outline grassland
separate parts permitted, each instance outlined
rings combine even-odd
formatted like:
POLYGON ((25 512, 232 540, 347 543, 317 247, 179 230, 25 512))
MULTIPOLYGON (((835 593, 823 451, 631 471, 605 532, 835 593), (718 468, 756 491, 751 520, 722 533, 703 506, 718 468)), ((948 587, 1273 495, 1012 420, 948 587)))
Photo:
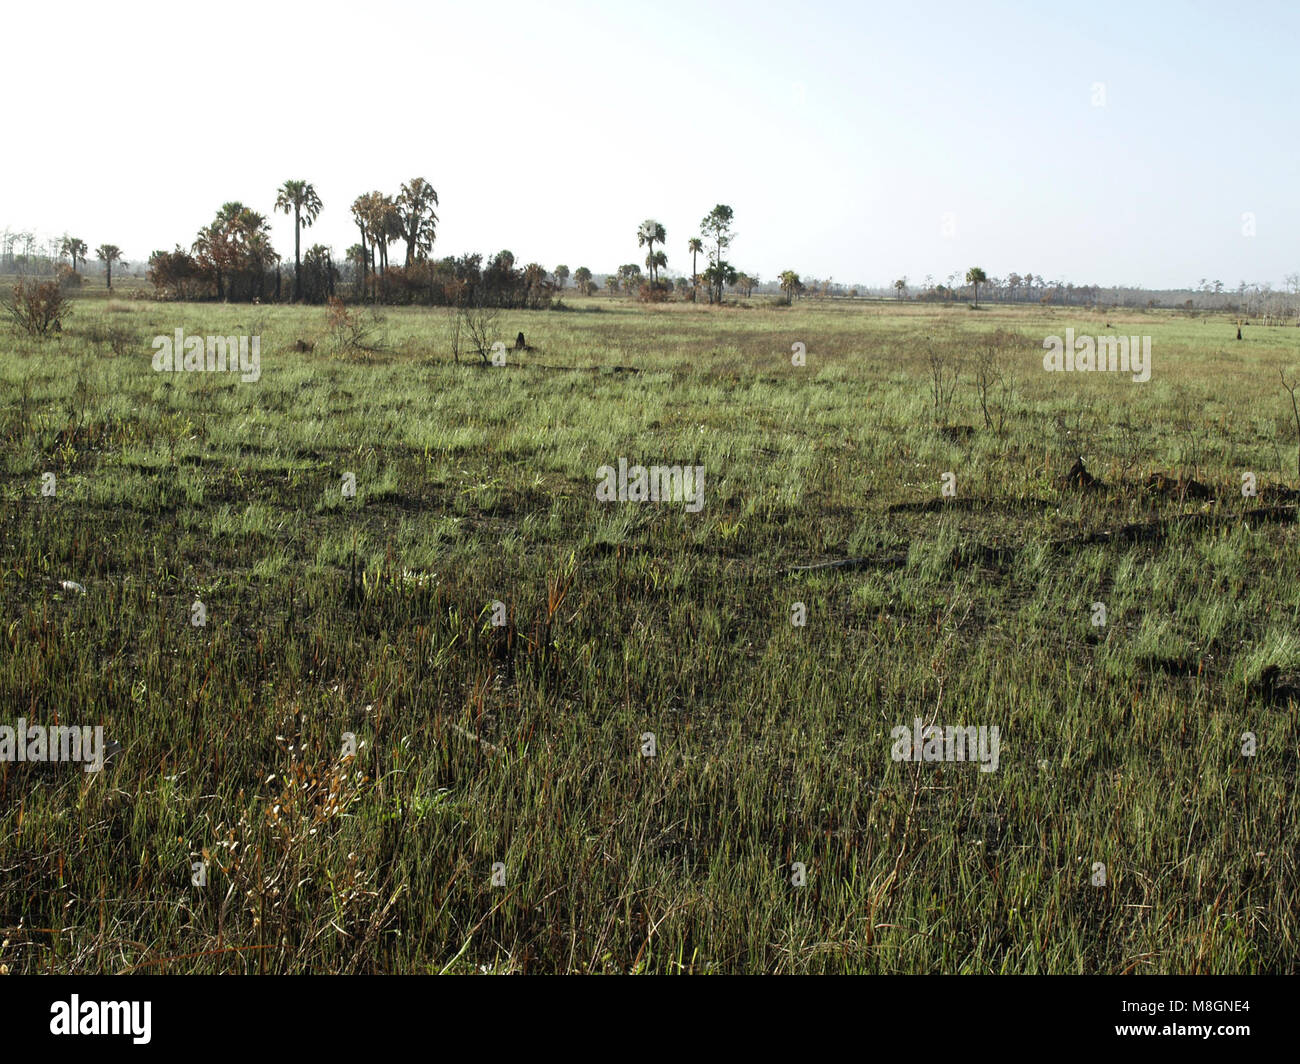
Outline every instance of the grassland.
POLYGON ((498 368, 453 362, 442 311, 385 309, 372 324, 377 352, 335 345, 320 308, 183 305, 112 299, 80 303, 56 340, 0 333, 0 720, 101 724, 122 749, 99 774, 64 765, 0 764, 0 964, 15 972, 1295 972, 1299 966, 1296 784, 1300 533, 1284 508, 1296 483, 1296 432, 1277 368, 1300 364, 1300 329, 1250 329, 1241 343, 1227 320, 1170 313, 860 304, 647 308, 602 297, 560 311, 502 313, 502 340, 522 329, 535 349, 498 368), (150 339, 176 330, 262 336, 261 380, 152 372, 150 339), (1152 379, 1042 371, 1042 339, 1065 330, 1151 335, 1152 379), (619 460, 704 466, 705 507, 597 503, 596 469, 619 460), (890 729, 915 720, 999 727, 1001 767, 892 761, 890 729), (965 361, 949 409, 933 409, 931 357, 965 361), (971 377, 990 343, 999 376, 987 429, 971 377), (1210 487, 1212 500, 1145 490, 1157 469, 1210 487), (1105 486, 1081 492, 1058 479, 1079 454, 1105 486), (1257 474, 1259 498, 1241 497, 1242 472, 1257 474), (943 473, 955 474, 956 499, 940 496, 943 473), (852 557, 854 567, 789 570, 852 557))

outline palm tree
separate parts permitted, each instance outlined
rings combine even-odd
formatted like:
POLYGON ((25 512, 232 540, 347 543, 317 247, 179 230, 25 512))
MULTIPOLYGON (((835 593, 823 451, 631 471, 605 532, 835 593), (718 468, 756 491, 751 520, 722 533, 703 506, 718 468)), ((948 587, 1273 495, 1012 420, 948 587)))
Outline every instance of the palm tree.
POLYGON ((298 180, 286 180, 278 191, 274 209, 288 214, 292 210, 294 216, 295 232, 295 271, 294 298, 295 302, 301 299, 300 231, 303 226, 310 227, 316 219, 322 208, 322 203, 313 186, 309 182, 298 180))
POLYGON ((62 241, 60 253, 69 255, 72 260, 72 270, 76 273, 78 258, 84 264, 88 246, 84 241, 78 238, 65 236, 62 241))
POLYGON ((384 228, 387 235, 387 239, 383 252, 383 259, 385 270, 388 265, 388 245, 404 239, 405 232, 402 212, 394 197, 385 196, 384 215, 384 228))
POLYGON ((724 287, 737 285, 738 273, 732 265, 724 260, 719 260, 710 263, 704 273, 704 277, 709 287, 711 302, 715 299, 718 303, 722 303, 724 287))
POLYGON ((699 277, 697 265, 697 258, 698 254, 703 252, 703 243, 701 237, 692 237, 688 243, 688 249, 692 256, 692 280, 693 298, 698 289, 698 281, 699 277))
POLYGON ((803 288, 799 275, 795 272, 791 270, 786 270, 781 273, 779 277, 780 288, 786 293, 788 303, 792 301, 795 294, 803 288))
POLYGON ((385 275, 388 264, 388 249, 390 244, 404 237, 405 233, 401 211, 393 197, 375 191, 371 196, 371 223, 372 245, 378 250, 380 259, 380 277, 385 275))
POLYGON ((199 231, 193 249, 203 270, 215 279, 219 299, 240 298, 240 279, 244 279, 243 294, 249 298, 262 295, 265 270, 280 258, 271 245, 267 218, 237 201, 224 203, 210 224, 199 231))
MULTIPOLYGON (((245 221, 247 228, 241 234, 243 240, 245 260, 253 275, 252 284, 257 297, 262 298, 265 273, 270 265, 277 263, 280 257, 273 249, 264 217, 250 210, 249 216, 245 221)), ((277 296, 279 288, 279 275, 277 266, 277 296)))
POLYGON ((355 199, 350 209, 355 223, 359 228, 361 239, 359 260, 361 276, 361 289, 363 297, 366 289, 366 278, 369 255, 368 241, 369 237, 369 194, 362 194, 355 199))
POLYGON ((529 263, 523 269, 523 279, 528 305, 535 308, 540 306, 547 297, 547 271, 539 263, 529 263))
POLYGON ((224 301, 225 297, 224 283, 227 263, 225 252, 225 243, 222 228, 219 222, 215 221, 207 226, 199 230, 191 249, 201 268, 211 271, 216 283, 218 300, 224 301))
POLYGON ((666 255, 662 250, 646 256, 646 265, 650 271, 652 288, 657 282, 658 270, 666 266, 667 262, 666 255))
POLYGON ((663 244, 666 240, 666 229, 661 223, 652 219, 646 219, 639 227, 637 233, 638 246, 648 246, 648 255, 646 261, 650 276, 650 282, 653 287, 657 279, 657 267, 666 264, 666 257, 661 251, 657 256, 653 248, 656 243, 663 244))
POLYGON ((974 297, 975 305, 978 309, 978 292, 979 284, 987 281, 987 276, 984 270, 978 267, 972 267, 967 271, 965 279, 967 283, 974 285, 974 297))
POLYGON ((105 263, 107 287, 111 292, 111 283, 112 267, 114 262, 121 260, 121 250, 114 244, 105 244, 96 249, 97 258, 105 263))
MULTIPOLYGON (((375 190, 357 197, 351 208, 352 215, 361 232, 363 253, 362 279, 363 291, 366 277, 366 258, 372 279, 376 272, 376 254, 378 254, 378 272, 381 277, 387 265, 387 253, 389 244, 403 237, 404 231, 401 213, 394 199, 375 190)), ((372 285, 372 296, 377 296, 377 292, 372 285)))
POLYGON ((908 283, 906 277, 904 277, 895 281, 893 286, 896 290, 897 294, 897 298, 901 300, 905 295, 908 283))
POLYGON ((403 184, 396 201, 401 220, 401 236, 406 242, 405 266, 409 267, 414 259, 424 257, 431 249, 436 236, 437 215, 433 208, 438 206, 438 194, 423 177, 417 177, 403 184))

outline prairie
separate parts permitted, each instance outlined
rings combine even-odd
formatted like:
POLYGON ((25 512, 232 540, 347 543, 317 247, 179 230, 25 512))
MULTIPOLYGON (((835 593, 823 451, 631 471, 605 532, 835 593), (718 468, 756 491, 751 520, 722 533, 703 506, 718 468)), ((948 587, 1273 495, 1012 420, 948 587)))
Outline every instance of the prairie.
POLYGON ((119 749, 98 774, 67 764, 0 763, 0 964, 16 972, 1293 972, 1298 969, 1297 768, 1300 673, 1296 421, 1278 372, 1300 373, 1300 329, 1248 327, 1241 342, 1226 316, 1074 308, 931 306, 852 301, 652 306, 567 297, 568 310, 501 312, 502 342, 524 331, 532 352, 508 351, 504 367, 453 360, 446 313, 419 309, 360 310, 366 344, 344 343, 318 307, 158 303, 121 297, 80 301, 58 337, 36 341, 0 325, 0 723, 100 725, 119 749), (153 372, 151 340, 186 333, 261 336, 261 376, 153 372), (1066 332, 1151 336, 1151 376, 1043 371, 1043 339, 1066 332), (704 468, 704 505, 598 502, 597 469, 620 462, 704 468), (999 766, 894 760, 890 730, 916 722, 999 729, 999 766), (1063 477, 1080 455, 1097 483, 1086 490, 1063 477))

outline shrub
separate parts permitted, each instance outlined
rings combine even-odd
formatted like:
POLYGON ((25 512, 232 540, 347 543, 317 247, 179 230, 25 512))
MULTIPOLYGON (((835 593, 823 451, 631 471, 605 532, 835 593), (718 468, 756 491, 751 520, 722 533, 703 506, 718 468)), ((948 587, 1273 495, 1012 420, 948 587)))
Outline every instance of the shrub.
POLYGON ((664 281, 657 281, 652 284, 643 282, 639 288, 639 297, 641 301, 655 303, 667 301, 671 297, 672 289, 671 283, 664 281))
POLYGON ((341 354, 352 355, 378 352, 382 346, 375 338, 376 330, 382 320, 372 312, 365 316, 361 310, 351 310, 337 297, 331 297, 328 301, 328 328, 334 351, 341 354))
POLYGON ((42 283, 21 281, 13 286, 11 297, 4 304, 4 309, 17 325, 32 336, 44 336, 51 332, 61 332, 63 316, 67 313, 69 307, 59 283, 51 281, 42 283))

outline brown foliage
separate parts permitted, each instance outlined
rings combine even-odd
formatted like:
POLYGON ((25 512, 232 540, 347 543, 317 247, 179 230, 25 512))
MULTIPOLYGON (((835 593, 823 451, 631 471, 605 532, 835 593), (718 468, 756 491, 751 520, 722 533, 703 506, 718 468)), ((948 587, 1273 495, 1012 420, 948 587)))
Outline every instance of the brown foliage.
POLYGON ((52 281, 42 283, 21 281, 13 286, 11 298, 4 303, 4 308, 14 322, 31 336, 44 336, 51 332, 61 332, 63 316, 67 313, 69 306, 60 284, 52 281))
POLYGON ((331 297, 328 301, 328 314, 327 325, 334 350, 339 353, 352 354, 378 351, 381 346, 373 337, 379 320, 372 314, 366 315, 360 310, 350 310, 338 297, 331 297))
POLYGON ((670 283, 661 281, 651 283, 642 283, 639 288, 639 297, 642 302, 655 303, 667 301, 672 297, 672 287, 670 283))

